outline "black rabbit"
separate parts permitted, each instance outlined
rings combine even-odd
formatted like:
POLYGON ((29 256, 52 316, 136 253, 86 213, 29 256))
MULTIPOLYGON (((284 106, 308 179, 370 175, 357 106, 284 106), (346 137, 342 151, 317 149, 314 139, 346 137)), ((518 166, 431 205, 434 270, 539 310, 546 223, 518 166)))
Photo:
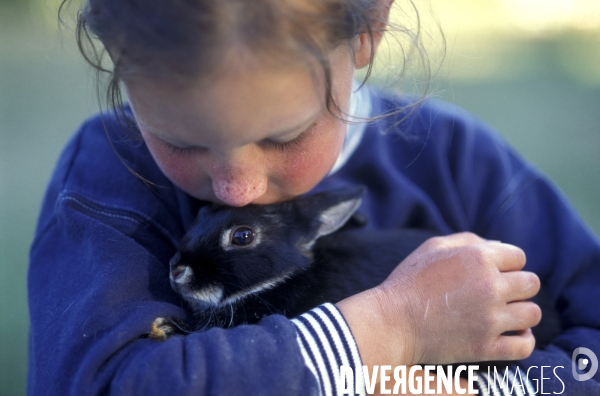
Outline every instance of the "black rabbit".
MULTIPOLYGON (((432 231, 410 229, 370 230, 363 227, 365 220, 355 213, 361 202, 364 188, 346 188, 302 197, 283 203, 267 205, 249 205, 241 208, 213 205, 202 206, 195 222, 182 240, 179 251, 170 261, 170 279, 172 288, 181 295, 194 313, 191 326, 166 318, 159 318, 153 323, 152 338, 164 339, 174 333, 182 333, 214 326, 229 327, 247 323, 255 323, 267 315, 278 314, 294 317, 324 302, 337 302, 347 297, 378 285, 389 275, 398 264, 427 239, 439 234, 432 231)), ((553 335, 543 335, 545 340, 553 335)))
MULTIPOLYGON (((240 208, 212 205, 202 207, 195 222, 182 240, 179 251, 170 262, 170 277, 172 288, 183 297, 194 313, 193 330, 213 326, 230 327, 246 323, 253 323, 270 314, 281 314, 294 317, 324 302, 334 302, 380 284, 402 260, 428 238, 434 236, 434 232, 419 230, 398 230, 376 231, 364 229, 362 216, 355 215, 364 192, 364 188, 346 188, 298 198, 287 202, 268 205, 250 205, 240 208)), ((160 317, 153 327, 160 332, 185 331, 185 326, 160 317)))

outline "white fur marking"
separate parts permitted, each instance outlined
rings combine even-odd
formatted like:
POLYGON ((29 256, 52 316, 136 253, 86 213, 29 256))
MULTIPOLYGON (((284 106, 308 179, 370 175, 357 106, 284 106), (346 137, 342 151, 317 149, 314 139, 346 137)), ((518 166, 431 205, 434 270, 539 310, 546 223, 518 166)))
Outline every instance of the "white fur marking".
POLYGON ((223 250, 228 250, 232 249, 231 243, 231 239, 230 235, 233 229, 234 228, 231 228, 224 230, 221 235, 220 245, 223 250))
POLYGON ((284 275, 261 282, 247 289, 235 293, 228 297, 219 304, 222 306, 227 304, 231 304, 251 294, 259 293, 260 292, 272 288, 281 283, 287 279, 291 273, 291 271, 284 275))
POLYGON ((206 287, 201 290, 190 293, 191 297, 198 302, 214 306, 218 305, 223 296, 223 286, 212 285, 206 287))

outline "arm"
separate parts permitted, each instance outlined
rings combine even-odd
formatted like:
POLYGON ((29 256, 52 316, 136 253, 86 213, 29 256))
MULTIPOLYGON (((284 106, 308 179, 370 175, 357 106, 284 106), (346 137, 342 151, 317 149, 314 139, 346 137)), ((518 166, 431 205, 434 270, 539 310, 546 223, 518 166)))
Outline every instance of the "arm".
POLYGON ((57 215, 38 237, 32 250, 29 277, 29 294, 31 318, 31 336, 29 394, 68 395, 123 394, 164 395, 241 394, 317 394, 335 379, 323 368, 353 362, 354 357, 346 349, 336 350, 336 344, 354 345, 352 338, 344 334, 345 323, 334 308, 325 306, 312 311, 293 321, 277 316, 269 317, 256 326, 243 326, 230 330, 214 329, 184 337, 174 337, 162 343, 145 337, 153 320, 158 316, 185 317, 178 299, 170 289, 167 266, 156 256, 168 256, 169 244, 147 230, 150 226, 132 214, 101 209, 71 195, 63 195, 58 204, 57 215), (342 331, 331 331, 330 343, 313 336, 332 326, 342 331), (120 226, 120 230, 103 222, 102 218, 120 226), (153 246, 153 254, 146 246, 153 246))
MULTIPOLYGON (((265 394, 305 394, 335 390, 339 365, 361 366, 360 359, 352 336, 339 312, 331 306, 324 306, 291 321, 279 316, 269 317, 255 326, 243 326, 230 330, 214 329, 184 337, 174 337, 163 343, 146 338, 155 317, 185 317, 178 298, 169 287, 166 260, 172 252, 169 243, 148 230, 153 227, 132 213, 101 207, 73 194, 63 194, 58 203, 57 215, 39 235, 32 250, 29 283, 32 325, 32 336, 30 388, 33 394, 98 394, 108 391, 136 394, 227 394, 250 391, 265 394), (111 226, 101 220, 110 220, 111 226)), ((449 358, 431 355, 431 350, 414 351, 406 347, 412 343, 403 330, 414 336, 416 330, 399 324, 411 322, 414 291, 409 288, 405 298, 389 298, 387 304, 381 304, 391 291, 404 290, 405 283, 389 281, 386 290, 376 289, 343 301, 340 306, 358 342, 360 351, 368 365, 393 356, 393 364, 409 364, 424 356, 436 360, 449 358), (380 340, 391 340, 390 347, 381 348, 380 340), (367 320, 371 314, 380 315, 380 321, 367 320)), ((440 243, 447 248, 451 238, 460 249, 466 242, 481 241, 475 236, 464 235, 437 239, 411 263, 400 268, 425 270, 435 265, 451 264, 441 256, 436 260, 420 260, 440 243)), ((436 340, 448 329, 465 321, 454 315, 454 320, 441 327, 434 322, 427 326, 416 326, 417 331, 425 330, 436 340)), ((452 302, 468 303, 460 309, 473 312, 471 294, 463 292, 453 296, 452 302)), ((496 243, 487 243, 488 252, 508 248, 519 261, 516 249, 496 243)), ((431 317, 436 317, 435 310, 446 305, 434 304, 431 317)), ((474 357, 459 346, 461 356, 474 357)), ((502 330, 494 328, 490 334, 498 335, 502 330)), ((497 351, 490 351, 492 357, 498 357, 497 351)), ((415 280, 427 281, 413 274, 415 280)), ((478 279, 485 274, 473 273, 478 279)), ((398 272, 397 277, 404 278, 405 274, 398 272)))
MULTIPOLYGON (((552 345, 543 350, 535 350, 530 358, 517 361, 520 370, 554 361, 570 368, 570 357, 575 347, 584 346, 597 351, 600 312, 588 302, 600 298, 598 274, 600 266, 598 257, 599 243, 551 185, 486 126, 459 110, 436 104, 426 104, 397 132, 421 137, 416 144, 398 139, 372 139, 377 143, 367 147, 377 154, 366 166, 381 160, 381 166, 373 168, 383 174, 391 173, 389 180, 382 177, 373 182, 369 179, 361 180, 384 198, 373 197, 373 202, 368 209, 376 220, 383 219, 378 226, 406 227, 408 222, 414 226, 450 233, 469 230, 489 240, 497 240, 520 247, 525 251, 527 258, 526 270, 536 273, 554 296, 552 303, 559 311, 566 327, 552 345), (579 340, 587 345, 575 345, 579 340)), ((575 390, 596 386, 590 381, 571 384, 575 390)), ((388 132, 386 124, 377 128, 388 132)), ((478 318, 472 323, 484 323, 478 318)), ((567 368, 571 381, 575 382, 567 368)))
MULTIPOLYGON (((271 317, 254 326, 244 326, 230 330, 215 329, 185 337, 174 337, 165 342, 147 339, 151 324, 157 317, 185 317, 181 299, 170 289, 168 264, 184 228, 194 219, 197 211, 187 197, 179 194, 164 177, 143 145, 109 144, 105 134, 105 120, 96 117, 87 121, 71 140, 60 158, 46 194, 30 256, 28 287, 31 324, 30 333, 28 393, 34 395, 76 395, 117 394, 171 395, 234 394, 318 394, 324 391, 324 383, 335 381, 318 371, 319 367, 332 367, 355 358, 346 350, 336 349, 335 340, 355 346, 343 319, 318 315, 302 326, 309 331, 302 334, 298 321, 291 321, 279 316, 271 317), (332 326, 340 330, 329 339, 333 344, 318 342, 312 336, 332 326), (123 167, 122 159, 138 174, 150 181, 149 185, 123 167), (327 354, 320 347, 333 351, 327 354)), ((119 130, 114 121, 106 131, 112 134, 119 130)), ((306 314, 314 316, 328 307, 306 314)), ((112 141, 122 142, 118 133, 112 141)))

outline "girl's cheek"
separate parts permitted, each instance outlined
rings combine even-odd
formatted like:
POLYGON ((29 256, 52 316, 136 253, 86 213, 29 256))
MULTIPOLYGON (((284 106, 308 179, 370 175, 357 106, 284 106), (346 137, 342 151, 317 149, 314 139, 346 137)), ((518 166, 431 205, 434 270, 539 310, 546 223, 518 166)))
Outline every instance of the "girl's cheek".
MULTIPOLYGON (((270 164, 268 173, 269 183, 267 194, 255 203, 272 203, 306 193, 322 180, 332 168, 337 158, 343 144, 346 126, 332 120, 328 120, 319 127, 303 146, 290 152, 280 153, 268 159, 262 158, 270 164)), ((145 135, 145 140, 148 147, 159 167, 168 179, 184 191, 198 199, 213 200, 212 181, 208 174, 204 169, 208 169, 208 165, 202 155, 193 153, 183 155, 175 154, 162 143, 152 136, 145 135)))
POLYGON ((202 179, 200 174, 197 171, 198 167, 195 166, 187 161, 174 159, 170 160, 167 160, 161 167, 166 176, 176 185, 183 190, 193 195, 193 192, 197 190, 197 184, 202 179))
POLYGON ((156 163, 168 179, 184 191, 191 193, 197 190, 199 182, 203 179, 199 171, 202 167, 197 166, 196 161, 193 155, 187 156, 179 156, 173 153, 160 142, 154 141, 150 138, 145 140, 156 163))
POLYGON ((329 172, 333 166, 341 150, 343 144, 345 133, 345 125, 333 123, 325 126, 323 132, 327 131, 327 133, 321 133, 321 131, 315 131, 315 137, 303 148, 289 157, 283 172, 282 176, 295 194, 303 194, 321 181, 329 172))

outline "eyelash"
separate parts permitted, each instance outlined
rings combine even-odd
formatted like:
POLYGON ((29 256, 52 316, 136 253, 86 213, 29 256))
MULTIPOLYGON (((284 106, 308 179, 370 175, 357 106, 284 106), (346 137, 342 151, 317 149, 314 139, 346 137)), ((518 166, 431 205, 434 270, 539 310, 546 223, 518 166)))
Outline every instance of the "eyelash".
POLYGON ((190 154, 194 151, 198 149, 196 148, 184 148, 176 146, 173 145, 166 142, 162 141, 165 146, 170 150, 172 154, 182 156, 190 154))
POLYGON ((301 142, 304 138, 305 133, 303 133, 294 139, 287 142, 281 142, 283 143, 267 140, 263 143, 268 147, 277 149, 283 152, 285 152, 293 149, 299 147, 299 146, 301 142))
POLYGON ((280 143, 268 140, 264 142, 267 146, 277 149, 284 152, 300 147, 300 144, 309 136, 313 129, 316 123, 312 125, 307 129, 303 132, 294 139, 287 142, 280 143))

